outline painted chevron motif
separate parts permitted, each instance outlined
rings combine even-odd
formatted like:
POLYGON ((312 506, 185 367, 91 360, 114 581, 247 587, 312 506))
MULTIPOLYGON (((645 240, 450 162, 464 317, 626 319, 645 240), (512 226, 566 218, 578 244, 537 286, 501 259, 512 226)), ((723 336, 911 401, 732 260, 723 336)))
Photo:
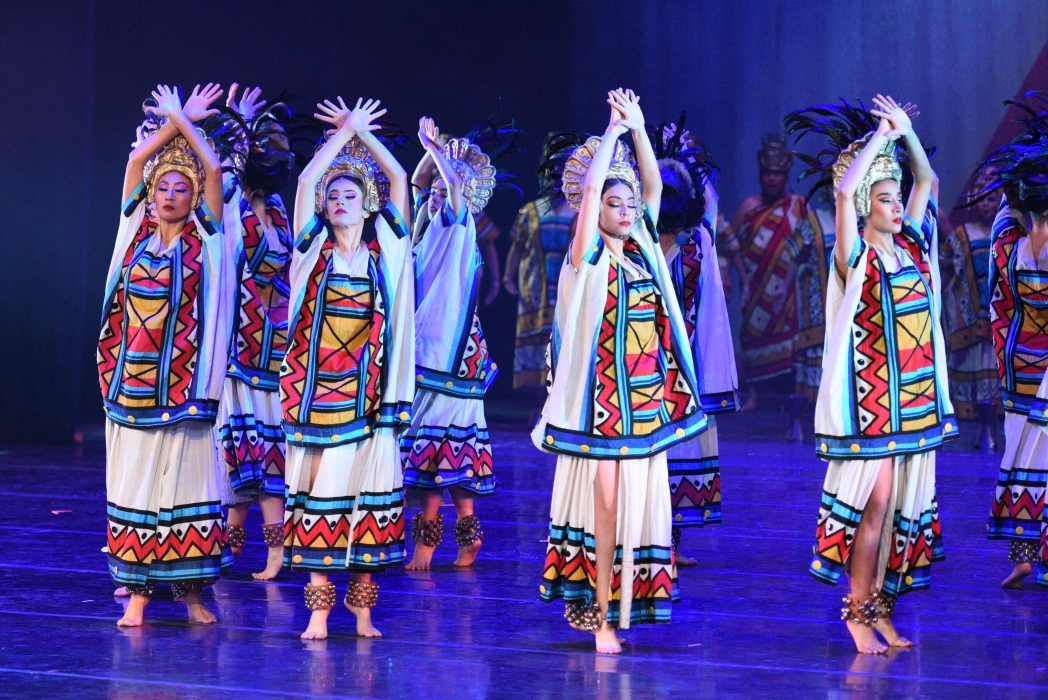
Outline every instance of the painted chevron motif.
POLYGON ((218 428, 218 432, 224 460, 234 493, 241 494, 252 494, 260 491, 271 495, 280 496, 284 495, 285 443, 283 429, 277 425, 266 425, 254 415, 229 415, 228 422, 218 428))
POLYGON ((712 456, 699 459, 668 459, 671 500, 675 527, 695 527, 721 522, 721 482, 718 456, 712 456))
POLYGON ((492 470, 492 456, 489 432, 476 426, 463 427, 452 425, 447 427, 437 426, 422 426, 415 435, 403 437, 401 445, 405 487, 414 487, 426 489, 441 489, 457 486, 481 495, 492 493, 498 484, 492 470))
MULTIPOLYGON (((672 549, 651 546, 634 549, 632 602, 630 614, 630 624, 655 623, 670 623, 671 607, 674 598, 676 575, 672 549)), ((622 547, 617 547, 612 573, 612 580, 609 598, 608 620, 614 627, 620 623, 620 613, 618 605, 612 604, 621 600, 622 547)))
POLYGON ((995 495, 988 526, 988 538, 993 539, 1002 539, 1039 540, 1048 522, 1045 518, 1045 491, 1048 486, 1048 472, 1045 465, 1032 465, 1034 469, 1025 469, 1018 467, 1005 468, 1003 464, 999 472, 995 495))

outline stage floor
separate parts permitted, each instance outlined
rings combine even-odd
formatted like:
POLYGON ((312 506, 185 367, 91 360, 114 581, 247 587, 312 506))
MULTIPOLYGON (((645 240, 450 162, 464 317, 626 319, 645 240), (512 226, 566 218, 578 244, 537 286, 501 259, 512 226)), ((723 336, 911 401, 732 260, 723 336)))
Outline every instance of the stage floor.
POLYGON ((595 656, 592 638, 567 627, 561 603, 543 604, 538 598, 554 459, 533 449, 523 428, 492 430, 499 491, 476 506, 487 537, 479 560, 471 571, 453 569, 454 538, 447 536, 430 574, 390 571, 379 577, 382 598, 373 615, 385 638, 373 641, 354 638, 351 614, 339 607, 331 615, 329 640, 306 643, 298 638, 308 619, 301 592, 307 575, 285 573, 274 583, 255 583, 250 576, 265 561, 257 509, 248 521, 250 541, 236 567, 204 599, 221 622, 211 627, 189 626, 166 586, 157 590, 144 628, 123 631, 114 624, 123 612, 106 572, 104 455, 101 446, 88 444, 82 457, 67 449, 7 448, 0 453, 0 547, 0 694, 4 697, 231 697, 242 690, 249 697, 571 698, 820 697, 1025 698, 1048 694, 1048 592, 1029 583, 1022 591, 1003 591, 998 583, 1010 570, 1006 544, 984 539, 999 456, 966 453, 973 426, 938 461, 938 493, 947 560, 933 566, 932 589, 902 597, 895 622, 916 646, 883 656, 858 656, 838 615, 845 587, 830 588, 808 576, 823 470, 812 445, 794 446, 782 443, 783 417, 761 412, 727 416, 720 420, 724 523, 685 533, 682 551, 700 560, 700 566, 679 572, 684 598, 668 626, 639 626, 623 633, 628 640, 621 658, 595 656))

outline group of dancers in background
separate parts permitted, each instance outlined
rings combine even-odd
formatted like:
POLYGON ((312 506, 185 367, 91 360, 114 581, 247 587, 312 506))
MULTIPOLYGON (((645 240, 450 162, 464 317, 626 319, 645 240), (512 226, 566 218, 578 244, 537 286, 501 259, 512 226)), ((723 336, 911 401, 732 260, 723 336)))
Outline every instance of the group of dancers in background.
MULTIPOLYGON (((536 448, 557 455, 540 597, 563 600, 569 625, 594 635, 598 653, 620 653, 619 628, 669 621, 678 586, 681 532, 721 520, 716 414, 744 409, 763 396, 788 395, 789 439, 803 439, 803 407, 813 401, 816 454, 828 463, 810 572, 830 584, 847 571, 851 588, 841 613, 860 653, 910 645, 890 622, 898 595, 929 587, 931 564, 943 556, 935 483, 935 450, 958 433, 957 418, 979 418, 981 445, 993 448, 998 409, 1005 413, 1005 446, 988 536, 1008 540, 1014 569, 1003 585, 1017 588, 1038 563, 1037 582, 1046 586, 1044 496, 1048 468, 1048 119, 1042 94, 1019 99, 1025 132, 981 163, 964 201, 975 217, 940 240, 937 177, 911 124, 918 111, 879 94, 871 103, 818 105, 786 116, 784 134, 767 137, 758 152, 761 192, 744 201, 728 226, 718 210, 716 165, 683 121, 649 124, 631 89, 607 94, 609 120, 602 134, 550 133, 538 171, 540 197, 521 208, 502 284, 519 298, 514 386, 541 387, 543 405, 532 434, 536 448), (821 147, 817 156, 801 155, 815 184, 806 198, 788 192, 791 135, 821 147), (741 290, 742 398, 726 295, 734 273, 741 290)), ((118 625, 140 626, 156 583, 168 584, 195 624, 216 622, 200 597, 245 547, 247 509, 257 502, 269 558, 256 580, 272 580, 284 568, 309 572, 304 601, 311 614, 303 639, 324 639, 337 598, 335 576, 349 576, 344 601, 362 637, 381 636, 370 617, 380 590, 372 576, 405 561, 405 498, 417 500, 408 570, 427 570, 443 537, 442 498, 446 490, 455 506, 456 566, 471 567, 485 538, 473 501, 497 490, 483 398, 497 375, 477 314, 485 268, 497 295, 496 227, 482 212, 505 176, 495 166, 518 134, 489 120, 459 138, 420 118, 417 137, 425 153, 411 176, 392 153, 405 137, 384 123, 379 101, 323 101, 310 121, 292 112, 282 96, 268 103, 259 92, 208 85, 185 96, 162 84, 152 95, 126 167, 120 224, 109 270, 97 359, 106 415, 109 571, 130 601, 118 625), (292 217, 278 194, 300 166, 292 217)))

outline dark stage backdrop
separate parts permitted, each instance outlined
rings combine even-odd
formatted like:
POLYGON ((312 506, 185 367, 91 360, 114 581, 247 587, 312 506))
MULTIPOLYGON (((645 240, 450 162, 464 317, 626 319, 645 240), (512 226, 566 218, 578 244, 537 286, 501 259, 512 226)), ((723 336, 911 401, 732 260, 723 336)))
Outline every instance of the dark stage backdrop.
MULTIPOLYGON (((5 3, 0 18, 0 201, 7 216, 0 238, 0 442, 69 442, 77 425, 101 425, 102 415, 93 358, 106 272, 116 228, 122 175, 142 102, 156 82, 261 85, 269 96, 285 88, 304 98, 375 96, 382 99, 391 119, 412 133, 420 115, 433 116, 444 130, 461 133, 493 113, 514 118, 527 133, 521 154, 503 164, 518 175, 526 197, 500 192, 487 210, 504 232, 497 245, 504 260, 513 215, 537 189, 532 175, 542 139, 550 129, 601 130, 606 122, 603 91, 621 85, 637 89, 651 121, 673 118, 687 108, 690 125, 723 167, 722 202, 729 212, 756 187, 755 147, 761 133, 776 129, 783 112, 815 102, 888 91, 921 104, 920 134, 940 148, 934 162, 944 180, 944 193, 957 190, 1001 119, 1000 100, 1013 95, 1048 35, 1048 4, 1040 0, 944 0, 920 2, 766 2, 755 0, 715 2, 474 2, 412 3, 138 2, 82 0, 50 3, 5 3)), ((504 371, 494 389, 496 396, 510 395, 515 301, 504 294, 481 314, 493 355, 504 371)), ((422 151, 410 146, 399 153, 410 172, 422 151)))

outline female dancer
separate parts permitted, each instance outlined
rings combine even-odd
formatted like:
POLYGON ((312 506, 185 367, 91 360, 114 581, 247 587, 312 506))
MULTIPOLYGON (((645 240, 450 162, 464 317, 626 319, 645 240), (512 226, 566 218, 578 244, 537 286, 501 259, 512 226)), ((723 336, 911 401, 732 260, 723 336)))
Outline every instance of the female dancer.
POLYGON ((611 120, 602 138, 592 137, 573 152, 565 167, 562 190, 579 212, 577 230, 560 276, 555 329, 551 349, 551 392, 532 437, 537 447, 559 455, 553 490, 549 540, 540 594, 544 601, 565 598, 567 619, 574 628, 595 633, 597 653, 618 654, 622 648, 613 628, 646 622, 668 622, 676 575, 671 546, 672 515, 665 449, 700 434, 706 427, 688 340, 666 263, 640 213, 657 222, 663 185, 637 96, 631 90, 610 92, 611 120), (629 129, 638 150, 641 182, 637 178, 628 148, 618 140, 629 129))
POLYGON ((834 585, 847 566, 851 590, 841 614, 860 653, 882 653, 888 648, 875 636, 878 632, 891 647, 912 645, 895 631, 891 618, 897 595, 929 587, 931 563, 943 557, 935 491, 935 449, 958 432, 948 394, 944 343, 940 327, 935 202, 936 178, 905 111, 892 98, 877 96, 870 114, 879 120, 877 129, 854 141, 838 155, 831 168, 836 200, 835 283, 829 285, 826 313, 827 338, 816 415, 817 454, 829 463, 823 490, 812 575, 834 585), (904 140, 915 182, 904 206, 901 195, 902 172, 895 154, 897 139, 904 140))
POLYGON ((673 515, 673 545, 677 566, 694 566, 696 561, 679 553, 683 529, 721 522, 721 499, 717 433, 714 414, 739 410, 738 384, 729 318, 714 243, 718 201, 714 186, 714 165, 709 156, 684 128, 684 114, 676 124, 669 124, 660 134, 650 129, 649 137, 654 140, 663 187, 657 230, 661 249, 665 256, 687 332, 699 387, 701 406, 709 421, 709 428, 697 437, 671 448, 667 454, 673 515))
POLYGON ((269 551, 265 570, 252 575, 257 580, 273 580, 283 565, 283 535, 285 441, 280 422, 279 368, 283 361, 286 340, 289 286, 288 277, 292 248, 286 210, 280 196, 295 161, 286 129, 291 119, 290 110, 280 102, 266 108, 259 88, 245 90, 238 106, 236 100, 237 83, 231 85, 226 106, 236 110, 248 126, 246 162, 238 179, 240 196, 231 200, 230 235, 238 234, 242 241, 237 262, 239 288, 235 298, 231 354, 220 406, 218 433, 231 493, 227 523, 228 538, 234 555, 238 557, 248 535, 244 525, 250 504, 257 501, 263 516, 262 534, 269 551))
POLYGON ((489 495, 496 486, 483 400, 498 371, 489 355, 477 312, 481 263, 473 214, 482 211, 496 186, 496 170, 476 139, 476 130, 466 138, 448 139, 445 146, 432 119, 420 119, 419 138, 426 151, 411 180, 420 191, 414 237, 416 293, 416 380, 420 391, 415 396, 411 426, 401 440, 405 486, 421 491, 422 510, 415 515, 412 538, 416 544, 408 570, 429 570, 434 551, 443 539, 442 514, 438 513, 445 488, 450 492, 457 514, 455 537, 459 550, 454 566, 472 566, 484 538, 479 519, 474 513, 474 495, 489 495))
POLYGON ((1013 103, 1025 112, 1027 132, 989 156, 982 166, 988 185, 980 195, 986 196, 1002 190, 1005 198, 993 226, 990 280, 990 323, 1002 384, 1005 412, 1005 446, 988 528, 988 538, 1010 540, 1009 560, 1015 564, 1012 573, 1001 583, 1004 588, 1020 588, 1023 580, 1039 563, 1038 584, 1048 585, 1044 563, 1046 548, 1045 490, 1048 485, 1048 429, 1045 376, 1048 368, 1048 312, 1043 300, 1048 289, 1048 126, 1044 111, 1048 95, 1033 92, 1013 103))
POLYGON ((358 101, 351 111, 339 97, 338 105, 326 100, 315 117, 336 126, 299 177, 294 218, 295 244, 291 267, 291 303, 287 350, 280 380, 287 451, 284 565, 311 573, 304 597, 312 615, 302 639, 325 639, 328 618, 337 598, 330 574, 348 572, 351 577, 344 604, 355 616, 358 636, 381 637, 371 622, 370 608, 377 603, 378 588, 371 575, 403 560, 402 479, 394 430, 407 422, 413 391, 413 306, 409 228, 403 214, 409 204, 406 172, 376 136, 379 101, 358 101))
POLYGON ((170 583, 175 597, 187 605, 190 622, 206 624, 216 620, 201 602, 200 592, 232 563, 223 522, 220 490, 214 469, 214 426, 226 363, 235 241, 222 234, 221 222, 213 212, 223 211, 222 167, 213 147, 191 123, 217 113, 207 107, 223 93, 216 84, 194 89, 183 110, 178 93, 160 84, 147 111, 160 118, 160 126, 132 150, 125 173, 122 216, 109 272, 97 361, 107 420, 108 559, 112 578, 132 593, 120 626, 140 626, 155 583, 170 583))

